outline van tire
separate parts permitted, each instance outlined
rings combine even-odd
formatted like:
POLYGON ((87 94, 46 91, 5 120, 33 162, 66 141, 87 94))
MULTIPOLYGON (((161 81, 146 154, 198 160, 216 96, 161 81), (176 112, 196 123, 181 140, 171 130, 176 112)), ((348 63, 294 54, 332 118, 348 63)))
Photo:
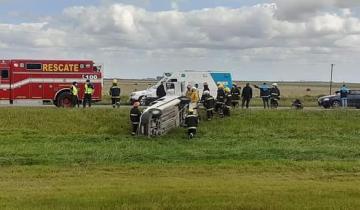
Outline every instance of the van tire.
POLYGON ((64 107, 66 108, 73 107, 72 100, 72 95, 68 92, 63 92, 58 96, 57 101, 57 106, 60 107, 64 107))

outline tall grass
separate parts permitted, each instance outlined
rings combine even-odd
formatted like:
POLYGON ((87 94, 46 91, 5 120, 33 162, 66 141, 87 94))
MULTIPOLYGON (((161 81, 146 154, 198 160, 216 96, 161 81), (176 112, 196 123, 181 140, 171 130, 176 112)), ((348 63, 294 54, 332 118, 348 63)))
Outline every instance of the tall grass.
POLYGON ((349 111, 335 110, 326 111, 264 110, 254 110, 234 111, 231 118, 219 119, 209 122, 202 121, 196 138, 191 141, 187 140, 184 129, 179 128, 162 137, 152 139, 129 136, 128 109, 85 109, 29 108, 2 108, 0 114, 0 209, 360 209, 360 193, 358 176, 360 172, 360 112, 353 110, 349 111))
POLYGON ((240 160, 358 160, 360 148, 358 137, 360 133, 360 112, 354 111, 240 111, 233 113, 233 117, 201 123, 198 136, 194 141, 187 141, 184 130, 180 128, 163 137, 153 139, 130 137, 129 130, 128 110, 96 109, 88 110, 48 109, 27 108, 23 109, 16 108, 12 109, 0 110, 1 121, 0 126, 0 164, 4 165, 31 164, 59 164, 64 165, 79 164, 100 164, 149 163, 160 162, 164 163, 199 162, 203 163, 240 160))

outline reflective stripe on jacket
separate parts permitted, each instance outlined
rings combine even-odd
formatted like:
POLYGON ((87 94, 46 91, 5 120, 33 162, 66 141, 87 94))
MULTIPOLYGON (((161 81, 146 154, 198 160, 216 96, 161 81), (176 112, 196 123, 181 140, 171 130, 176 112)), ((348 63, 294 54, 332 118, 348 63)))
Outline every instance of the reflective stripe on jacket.
POLYGON ((141 111, 137 108, 132 108, 130 112, 130 119, 133 124, 137 124, 141 121, 140 120, 142 114, 141 111))

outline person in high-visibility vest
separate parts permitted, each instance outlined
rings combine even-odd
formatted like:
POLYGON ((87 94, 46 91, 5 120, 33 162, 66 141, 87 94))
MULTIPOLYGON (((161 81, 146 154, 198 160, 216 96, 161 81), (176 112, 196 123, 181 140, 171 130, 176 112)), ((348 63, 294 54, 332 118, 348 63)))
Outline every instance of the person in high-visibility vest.
POLYGON ((72 106, 75 107, 75 106, 79 107, 78 91, 78 84, 77 82, 73 82, 72 86, 71 86, 70 90, 72 97, 72 106))
POLYGON ((114 78, 113 83, 112 87, 111 87, 109 92, 112 100, 112 104, 113 108, 120 107, 120 98, 121 90, 116 79, 115 80, 114 78))
POLYGON ((91 80, 86 80, 86 82, 84 88, 84 94, 83 107, 86 108, 86 104, 89 104, 89 107, 91 107, 92 100, 92 96, 94 92, 94 88, 93 84, 89 81, 91 80))

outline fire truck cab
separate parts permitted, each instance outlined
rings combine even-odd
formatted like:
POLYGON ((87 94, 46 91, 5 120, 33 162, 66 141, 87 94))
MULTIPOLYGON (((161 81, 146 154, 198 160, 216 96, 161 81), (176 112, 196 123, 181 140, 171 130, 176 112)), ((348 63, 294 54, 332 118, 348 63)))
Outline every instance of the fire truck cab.
POLYGON ((70 88, 73 82, 77 82, 79 91, 79 99, 83 99, 85 82, 89 79, 94 86, 93 101, 100 101, 102 95, 103 79, 102 66, 96 66, 93 61, 85 60, 33 60, 19 59, 17 60, 0 60, 0 104, 11 104, 38 105, 46 103, 52 103, 57 106, 62 107, 67 107, 72 106, 70 88))

